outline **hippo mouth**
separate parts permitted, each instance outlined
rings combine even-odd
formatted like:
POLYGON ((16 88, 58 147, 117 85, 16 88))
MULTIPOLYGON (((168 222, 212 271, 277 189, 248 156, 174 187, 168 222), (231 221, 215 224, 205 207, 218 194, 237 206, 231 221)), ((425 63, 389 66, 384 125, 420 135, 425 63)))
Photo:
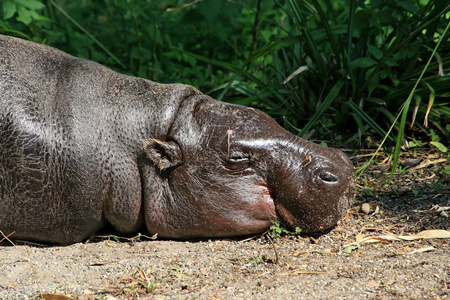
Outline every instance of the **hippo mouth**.
POLYGON ((241 211, 247 210, 247 214, 249 223, 249 227, 260 227, 263 221, 266 225, 260 230, 267 230, 270 226, 272 221, 276 220, 277 218, 276 208, 275 207, 274 194, 270 188, 266 185, 260 183, 255 186, 253 191, 251 194, 250 202, 246 202, 242 203, 241 211))
POLYGON ((265 209, 270 212, 271 219, 275 220, 277 217, 276 209, 275 204, 275 194, 273 190, 269 187, 266 185, 260 185, 257 187, 261 189, 261 191, 262 199, 260 200, 265 209))

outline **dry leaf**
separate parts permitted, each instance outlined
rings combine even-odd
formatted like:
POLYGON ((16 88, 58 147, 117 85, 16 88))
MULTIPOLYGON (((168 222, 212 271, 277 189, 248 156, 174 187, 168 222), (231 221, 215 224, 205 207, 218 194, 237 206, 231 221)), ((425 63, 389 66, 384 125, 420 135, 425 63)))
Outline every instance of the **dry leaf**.
POLYGON ((397 241, 406 240, 410 241, 420 239, 448 238, 450 238, 450 231, 444 230, 425 230, 415 235, 405 236, 388 235, 376 236, 371 236, 363 238, 358 239, 358 236, 356 242, 343 246, 347 247, 354 244, 358 244, 360 245, 366 243, 372 243, 390 241, 397 241))
POLYGON ((360 206, 356 206, 351 208, 348 210, 349 215, 350 214, 360 215, 359 210, 360 212, 360 206))
POLYGON ((293 270, 292 272, 295 274, 323 274, 331 272, 331 270, 325 271, 315 271, 299 270, 293 270))
POLYGON ((369 288, 373 288, 381 286, 380 285, 380 283, 376 281, 371 281, 367 283, 367 285, 369 288))
POLYGON ((288 82, 293 78, 299 74, 309 69, 307 66, 302 66, 300 67, 286 78, 282 83, 282 84, 286 84, 288 82))
POLYGON ((435 248, 431 246, 430 247, 426 247, 414 250, 406 254, 410 254, 408 255, 412 254, 426 252, 435 250, 435 248))
POLYGON ((396 282, 395 281, 395 279, 394 281, 393 279, 388 281, 382 284, 385 286, 391 285, 396 282))
POLYGON ((436 164, 444 162, 448 161, 447 160, 446 158, 442 158, 440 159, 436 159, 438 160, 431 161, 428 159, 424 160, 423 162, 416 166, 410 169, 410 170, 414 170, 427 167, 430 165, 436 164))
POLYGON ((450 231, 446 230, 426 230, 421 232, 415 236, 417 238, 413 238, 410 240, 415 239, 420 239, 443 238, 450 238, 450 231))
POLYGON ((281 275, 290 275, 307 274, 323 274, 331 272, 333 270, 323 271, 311 271, 296 269, 298 270, 292 270, 278 274, 281 275))
POLYGON ((41 294, 41 298, 45 300, 72 300, 74 299, 70 297, 65 295, 59 294, 41 294))
POLYGON ((444 206, 442 207, 438 205, 434 205, 428 210, 414 210, 414 212, 423 213, 436 213, 443 217, 448 217, 448 215, 447 211, 450 211, 450 207, 448 206, 444 206))
POLYGON ((380 210, 378 205, 374 204, 371 205, 371 210, 375 212, 372 214, 376 214, 380 213, 380 210))
POLYGON ((356 237, 356 242, 359 243, 359 241, 365 236, 361 233, 359 233, 356 237))

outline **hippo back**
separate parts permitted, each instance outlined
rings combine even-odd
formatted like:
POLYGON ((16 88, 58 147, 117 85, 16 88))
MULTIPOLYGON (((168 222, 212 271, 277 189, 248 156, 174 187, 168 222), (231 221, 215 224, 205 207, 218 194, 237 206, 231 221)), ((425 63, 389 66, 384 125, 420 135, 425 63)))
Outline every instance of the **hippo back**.
POLYGON ((154 137, 164 138, 181 101, 189 95, 198 92, 185 85, 164 85, 142 79, 119 74, 94 62, 73 57, 50 47, 0 35, 0 230, 17 238, 64 243, 82 240, 103 226, 106 220, 122 231, 133 231, 142 225, 142 190, 137 162, 142 149, 142 140, 154 137))

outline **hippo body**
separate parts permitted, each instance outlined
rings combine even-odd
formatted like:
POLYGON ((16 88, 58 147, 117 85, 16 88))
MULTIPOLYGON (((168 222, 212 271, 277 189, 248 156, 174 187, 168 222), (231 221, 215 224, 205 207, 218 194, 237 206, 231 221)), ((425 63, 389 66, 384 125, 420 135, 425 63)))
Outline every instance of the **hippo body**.
POLYGON ((0 35, 0 231, 11 238, 56 243, 72 243, 84 240, 109 222, 119 232, 128 233, 137 231, 145 225, 149 232, 165 238, 182 239, 235 236, 264 232, 276 219, 289 228, 300 227, 306 232, 314 232, 333 227, 350 206, 354 196, 354 174, 352 165, 341 151, 318 146, 290 134, 265 114, 255 109, 219 102, 186 85, 178 84, 162 84, 120 74, 91 61, 76 58, 50 47, 10 37, 0 35))

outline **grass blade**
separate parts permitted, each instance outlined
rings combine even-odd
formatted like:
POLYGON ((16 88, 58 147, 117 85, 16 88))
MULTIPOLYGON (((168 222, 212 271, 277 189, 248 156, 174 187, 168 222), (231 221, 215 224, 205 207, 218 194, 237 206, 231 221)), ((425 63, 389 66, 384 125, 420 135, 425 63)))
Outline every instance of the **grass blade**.
POLYGON ((48 0, 53 6, 71 22, 77 27, 93 41, 102 49, 117 63, 123 68, 126 69, 125 65, 111 52, 100 42, 82 26, 76 21, 59 6, 52 0, 48 0))
POLYGON ((393 164, 391 172, 390 179, 393 177, 399 158, 403 137, 407 114, 408 113, 410 104, 414 94, 418 86, 421 81, 423 76, 428 68, 441 42, 444 38, 450 26, 450 21, 446 27, 435 47, 428 61, 410 93, 408 98, 405 102, 400 112, 402 116, 400 123, 399 133, 397 139, 394 155, 393 164))
POLYGON ((326 98, 324 100, 322 104, 319 108, 310 119, 306 125, 303 128, 299 134, 299 136, 305 136, 316 123, 323 114, 328 108, 334 100, 338 95, 341 89, 344 84, 344 80, 342 79, 336 83, 330 91, 326 98))

